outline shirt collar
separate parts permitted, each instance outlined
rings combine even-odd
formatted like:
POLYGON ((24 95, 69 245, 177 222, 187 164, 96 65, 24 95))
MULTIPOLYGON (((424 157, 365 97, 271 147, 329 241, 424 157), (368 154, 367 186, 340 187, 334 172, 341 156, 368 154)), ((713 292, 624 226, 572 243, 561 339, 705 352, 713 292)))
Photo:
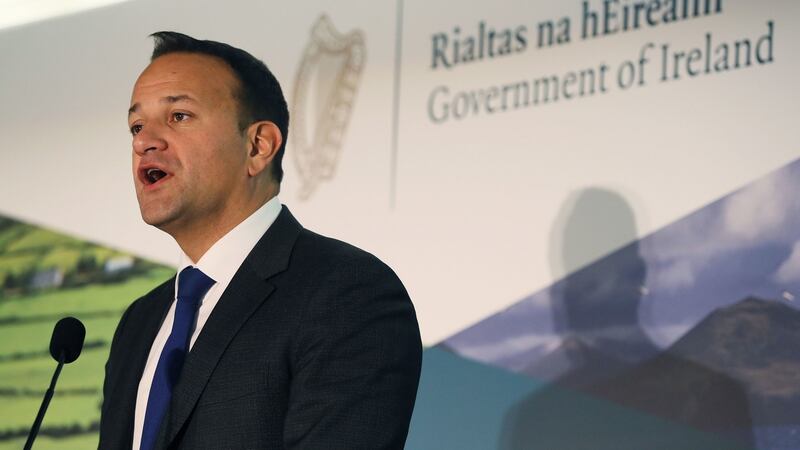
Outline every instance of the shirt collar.
POLYGON ((231 230, 210 247, 197 263, 193 264, 191 258, 181 251, 178 273, 188 266, 196 267, 219 284, 227 285, 256 244, 276 219, 281 209, 279 198, 275 196, 231 230))

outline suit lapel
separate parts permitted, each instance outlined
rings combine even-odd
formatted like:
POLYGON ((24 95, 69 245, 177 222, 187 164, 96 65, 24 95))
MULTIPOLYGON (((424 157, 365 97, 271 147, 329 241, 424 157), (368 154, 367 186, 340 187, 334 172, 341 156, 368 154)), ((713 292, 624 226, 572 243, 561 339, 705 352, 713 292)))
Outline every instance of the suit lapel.
POLYGON ((139 310, 135 313, 142 318, 131 323, 141 324, 135 329, 125 330, 125 340, 121 342, 120 348, 125 349, 125 354, 117 356, 118 367, 115 371, 117 379, 113 384, 114 388, 113 394, 117 398, 111 399, 110 404, 121 405, 115 412, 121 416, 114 418, 123 429, 119 436, 120 442, 120 448, 131 447, 134 423, 134 416, 139 382, 153 342, 174 298, 174 287, 175 281, 174 276, 139 301, 139 310))
POLYGON ((181 373, 181 377, 173 392, 167 428, 162 427, 162 436, 169 447, 191 414, 210 377, 229 344, 244 324, 269 296, 275 288, 267 279, 287 269, 293 246, 302 228, 284 205, 276 220, 256 245, 234 276, 209 317, 186 359, 181 373))

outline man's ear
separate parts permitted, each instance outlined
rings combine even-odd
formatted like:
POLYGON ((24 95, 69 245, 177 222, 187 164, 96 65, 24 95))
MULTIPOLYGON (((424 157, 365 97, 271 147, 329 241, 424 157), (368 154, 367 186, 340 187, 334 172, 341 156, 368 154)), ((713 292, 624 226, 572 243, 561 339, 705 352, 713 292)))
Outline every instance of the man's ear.
POLYGON ((283 141, 283 137, 277 125, 269 121, 259 121, 250 125, 247 130, 248 145, 250 149, 248 156, 248 175, 255 176, 263 172, 271 163, 280 148, 283 141))

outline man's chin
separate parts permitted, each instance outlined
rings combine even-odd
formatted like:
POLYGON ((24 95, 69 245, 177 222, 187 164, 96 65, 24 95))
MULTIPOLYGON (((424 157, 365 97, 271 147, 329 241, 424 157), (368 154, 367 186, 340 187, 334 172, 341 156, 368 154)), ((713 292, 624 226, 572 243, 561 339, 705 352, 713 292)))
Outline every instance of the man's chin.
POLYGON ((174 223, 176 219, 175 215, 167 211, 149 211, 144 209, 140 209, 141 216, 144 222, 147 224, 160 229, 163 231, 167 232, 170 227, 170 224, 174 223))

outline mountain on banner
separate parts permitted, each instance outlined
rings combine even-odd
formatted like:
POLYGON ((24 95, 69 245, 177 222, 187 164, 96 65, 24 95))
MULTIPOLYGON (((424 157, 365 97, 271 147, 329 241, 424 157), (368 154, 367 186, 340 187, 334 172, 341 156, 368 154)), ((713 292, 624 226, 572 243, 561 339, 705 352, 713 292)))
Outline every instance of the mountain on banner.
POLYGON ((548 387, 536 391, 517 402, 507 413, 504 424, 505 449, 519 449, 535 438, 574 444, 575 448, 583 448, 589 441, 574 430, 584 426, 602 429, 602 436, 592 441, 593 448, 606 449, 667 446, 662 448, 797 448, 793 432, 800 413, 800 325, 800 311, 779 302, 751 297, 711 313, 665 351, 641 363, 633 364, 612 356, 578 337, 567 339, 549 355, 524 371, 528 375, 561 357, 567 365, 548 387), (556 423, 570 423, 570 427, 544 426, 542 420, 552 420, 556 423), (634 427, 638 422, 645 428, 634 427))
MULTIPOLYGON (((633 386, 661 371, 674 369, 666 365, 681 361, 705 367, 735 380, 745 388, 751 401, 751 408, 758 407, 758 413, 752 416, 764 424, 784 423, 790 417, 800 417, 800 312, 781 302, 750 297, 735 304, 715 310, 671 346, 657 356, 639 364, 613 355, 579 337, 569 336, 552 352, 520 371, 537 379, 555 381, 560 385, 604 393, 628 403, 625 399, 633 386)), ((671 384, 689 386, 689 379, 684 382, 673 380, 671 384)))
POLYGON ((633 362, 605 352, 587 341, 577 336, 568 336, 555 350, 520 371, 539 380, 557 380, 561 386, 577 387, 586 386, 611 377, 632 366, 633 362))
POLYGON ((730 376, 746 388, 750 403, 751 415, 755 425, 797 424, 800 417, 800 311, 780 302, 750 297, 734 305, 718 309, 696 326, 669 349, 668 353, 693 361, 730 376))
POLYGON ((800 312, 777 301, 748 298, 733 305, 714 311, 660 355, 582 390, 591 395, 625 407, 704 431, 718 433, 746 442, 753 442, 753 437, 748 435, 753 427, 794 425, 800 413, 800 312))

